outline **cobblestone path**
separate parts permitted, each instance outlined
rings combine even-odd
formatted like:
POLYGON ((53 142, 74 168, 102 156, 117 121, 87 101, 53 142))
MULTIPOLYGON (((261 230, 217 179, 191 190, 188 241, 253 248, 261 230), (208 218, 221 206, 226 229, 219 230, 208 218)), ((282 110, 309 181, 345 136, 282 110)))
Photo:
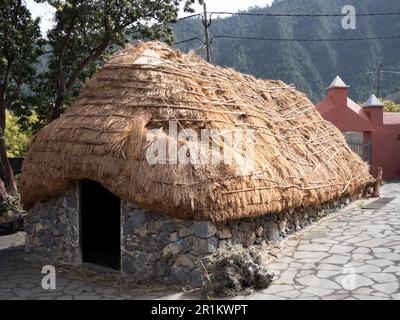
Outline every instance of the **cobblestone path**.
POLYGON ((241 299, 400 299, 400 183, 391 183, 383 186, 380 199, 362 200, 353 203, 339 212, 323 220, 299 236, 289 238, 276 260, 269 264, 269 268, 276 274, 273 284, 267 289, 245 297, 237 297, 241 299))

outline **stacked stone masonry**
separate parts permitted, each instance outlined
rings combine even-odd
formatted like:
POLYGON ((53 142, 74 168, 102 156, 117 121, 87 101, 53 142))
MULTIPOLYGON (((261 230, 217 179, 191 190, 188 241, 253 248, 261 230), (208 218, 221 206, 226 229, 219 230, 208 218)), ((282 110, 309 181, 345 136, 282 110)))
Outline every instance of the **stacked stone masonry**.
MULTIPOLYGON (((217 224, 207 221, 185 221, 174 219, 162 214, 147 212, 128 202, 121 200, 121 272, 132 277, 139 282, 148 282, 153 281, 193 287, 201 286, 203 279, 203 271, 218 249, 231 244, 238 244, 246 247, 254 245, 261 245, 265 242, 275 242, 300 229, 316 221, 322 217, 349 203, 350 199, 344 198, 334 203, 323 205, 319 208, 304 208, 265 216, 252 219, 243 219, 217 224)), ((81 263, 81 255, 79 243, 79 193, 76 187, 72 186, 65 196, 45 203, 37 204, 31 211, 25 223, 25 229, 27 233, 26 250, 36 255, 46 257, 59 263, 76 264, 81 263)))

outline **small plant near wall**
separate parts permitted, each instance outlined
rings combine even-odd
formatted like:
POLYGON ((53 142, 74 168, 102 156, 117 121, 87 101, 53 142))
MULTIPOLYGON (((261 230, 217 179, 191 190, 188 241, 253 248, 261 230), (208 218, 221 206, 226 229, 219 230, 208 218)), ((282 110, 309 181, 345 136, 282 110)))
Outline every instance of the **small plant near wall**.
POLYGON ((15 195, 17 196, 9 197, 4 201, 0 203, 0 216, 5 214, 11 211, 18 211, 23 212, 20 199, 21 200, 19 195, 15 195))
POLYGON ((0 236, 14 233, 23 230, 24 209, 23 211, 19 194, 15 196, 10 196, 6 199, 0 203, 0 236))

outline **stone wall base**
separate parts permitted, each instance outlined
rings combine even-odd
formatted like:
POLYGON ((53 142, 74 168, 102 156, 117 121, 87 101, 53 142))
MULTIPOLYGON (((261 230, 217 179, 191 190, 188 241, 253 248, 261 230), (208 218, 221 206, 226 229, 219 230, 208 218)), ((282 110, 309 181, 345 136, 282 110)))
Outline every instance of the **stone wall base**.
MULTIPOLYGON (((350 199, 344 198, 334 203, 288 211, 251 219, 243 219, 217 224, 207 221, 202 222, 177 220, 158 213, 147 212, 128 202, 121 201, 121 272, 130 276, 138 282, 159 282, 190 287, 197 287, 202 285, 204 268, 216 253, 218 249, 237 244, 245 247, 279 241, 294 232, 313 223, 321 218, 350 203, 350 199)), ((66 196, 43 204, 37 204, 31 211, 29 217, 25 223, 27 238, 26 248, 28 252, 47 257, 57 262, 72 264, 81 263, 79 232, 78 192, 76 187, 70 190, 66 196)))
POLYGON ((339 201, 318 207, 313 207, 291 210, 277 214, 272 214, 252 219, 243 219, 217 224, 207 221, 200 222, 175 220, 164 215, 146 212, 129 203, 124 203, 122 207, 123 241, 122 248, 122 272, 131 275, 139 281, 149 281, 153 280, 192 287, 202 286, 203 280, 203 271, 218 249, 233 245, 241 245, 245 247, 261 245, 272 242, 276 242, 332 213, 350 203, 350 199, 344 198, 339 201))
POLYGON ((38 203, 30 210, 24 222, 24 228, 27 234, 26 239, 25 252, 32 253, 38 256, 48 258, 58 263, 77 264, 81 262, 81 256, 79 242, 79 222, 78 195, 76 186, 72 186, 66 195, 57 199, 54 199, 45 203, 38 203))

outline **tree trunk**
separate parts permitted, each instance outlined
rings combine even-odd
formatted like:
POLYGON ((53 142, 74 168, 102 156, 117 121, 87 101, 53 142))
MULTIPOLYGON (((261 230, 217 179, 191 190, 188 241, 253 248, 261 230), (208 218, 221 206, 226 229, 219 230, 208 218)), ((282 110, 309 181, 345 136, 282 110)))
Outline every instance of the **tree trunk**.
MULTIPOLYGON (((4 100, 4 95, 0 99, 0 160, 6 180, 6 189, 7 193, 13 195, 17 194, 17 186, 13 171, 8 158, 7 153, 5 141, 6 117, 5 105, 4 100)), ((2 187, 4 187, 4 183, 2 183, 2 187)))
POLYGON ((50 116, 50 121, 52 121, 58 118, 62 114, 62 110, 64 103, 64 99, 61 94, 57 94, 54 107, 50 116))
POLYGON ((1 178, 0 179, 0 203, 7 199, 9 196, 9 195, 1 178))
POLYGON ((0 144, 0 156, 1 162, 6 180, 6 189, 10 195, 16 195, 17 193, 17 186, 13 170, 10 164, 9 160, 7 156, 6 147, 4 140, 5 139, 1 139, 0 144))

